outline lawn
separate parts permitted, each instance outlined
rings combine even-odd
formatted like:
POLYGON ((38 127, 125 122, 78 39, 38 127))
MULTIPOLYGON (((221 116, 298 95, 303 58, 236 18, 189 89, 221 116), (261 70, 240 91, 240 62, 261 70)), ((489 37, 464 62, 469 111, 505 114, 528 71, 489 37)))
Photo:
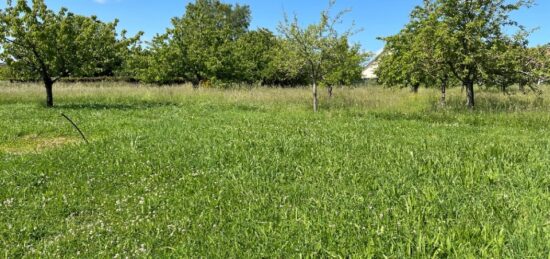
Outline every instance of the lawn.
POLYGON ((188 86, 158 87, 117 84, 66 84, 55 87, 56 108, 48 109, 43 106, 44 94, 40 85, 0 83, 0 256, 7 257, 229 257, 438 257, 477 258, 481 257, 550 258, 550 94, 524 96, 516 93, 509 96, 487 90, 479 93, 477 111, 464 110, 464 94, 458 89, 450 90, 448 108, 439 108, 437 91, 423 89, 416 95, 404 90, 373 87, 335 90, 335 97, 330 101, 323 92, 320 114, 311 113, 310 89, 242 89, 238 90, 192 89, 188 86), (91 142, 87 146, 60 113, 70 115, 91 142))

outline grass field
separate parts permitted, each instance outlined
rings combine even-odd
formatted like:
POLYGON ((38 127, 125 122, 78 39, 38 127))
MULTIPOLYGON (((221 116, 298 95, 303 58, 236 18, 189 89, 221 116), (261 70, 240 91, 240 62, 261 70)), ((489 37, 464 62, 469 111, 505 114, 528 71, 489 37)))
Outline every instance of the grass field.
POLYGON ((466 111, 460 89, 451 90, 447 109, 439 108, 437 90, 423 90, 416 96, 407 91, 377 88, 337 89, 333 100, 321 97, 321 113, 310 112, 310 89, 193 90, 189 87, 140 87, 129 85, 99 84, 58 85, 54 90, 57 108, 43 108, 44 92, 39 85, 10 85, 2 82, 0 91, 0 257, 157 257, 173 256, 196 257, 365 257, 550 258, 550 88, 541 96, 479 92, 477 111, 466 111), (61 117, 61 112, 69 115, 84 131, 91 143, 85 145, 70 124, 61 117))

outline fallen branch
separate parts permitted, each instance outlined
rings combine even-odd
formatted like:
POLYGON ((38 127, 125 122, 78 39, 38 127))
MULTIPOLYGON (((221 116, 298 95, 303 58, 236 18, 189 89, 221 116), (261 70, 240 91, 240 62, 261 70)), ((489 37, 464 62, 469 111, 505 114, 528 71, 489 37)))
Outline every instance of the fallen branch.
POLYGON ((71 123, 73 127, 77 130, 83 139, 86 143, 87 144, 89 144, 89 142, 83 133, 75 123, 66 115, 62 113, 61 115, 71 123))

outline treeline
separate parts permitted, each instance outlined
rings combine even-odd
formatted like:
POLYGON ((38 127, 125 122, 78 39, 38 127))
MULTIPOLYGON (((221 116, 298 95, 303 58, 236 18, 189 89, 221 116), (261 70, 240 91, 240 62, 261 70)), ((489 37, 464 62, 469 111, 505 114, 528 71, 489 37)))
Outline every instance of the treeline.
POLYGON ((398 34, 383 38, 386 42, 386 47, 379 59, 379 68, 377 72, 380 83, 390 86, 406 86, 417 92, 419 87, 441 87, 441 104, 445 104, 446 88, 454 86, 461 86, 466 90, 468 107, 473 108, 475 104, 474 86, 496 87, 504 91, 517 84, 523 92, 528 86, 536 91, 535 86, 550 78, 550 46, 528 47, 529 32, 515 21, 511 19, 510 13, 524 7, 530 7, 534 1, 522 1, 483 0, 469 1, 447 0, 424 0, 423 5, 415 8, 411 15, 411 21, 398 34), (512 35, 505 33, 515 29, 516 33, 512 35))
MULTIPOLYGON (((172 26, 163 34, 157 36, 145 46, 139 45, 131 50, 131 54, 122 71, 123 75, 134 78, 142 82, 161 84, 187 82, 198 88, 201 83, 222 86, 234 83, 243 83, 263 85, 279 85, 290 86, 310 84, 311 79, 306 62, 291 40, 264 28, 250 30, 251 13, 249 6, 225 4, 217 0, 197 0, 188 4, 182 17, 172 18, 172 26)), ((346 37, 340 37, 338 44, 333 44, 328 51, 333 52, 329 63, 339 65, 333 69, 342 72, 323 78, 322 84, 349 84, 361 79, 362 64, 365 56, 361 52, 359 45, 351 45, 346 37)))
MULTIPOLYGON (((313 91, 313 110, 318 111, 318 86, 325 86, 331 96, 333 86, 348 85, 360 80, 363 64, 369 55, 361 52, 360 46, 348 42, 355 29, 337 30, 335 26, 341 27, 346 12, 331 13, 334 0, 329 0, 329 8, 322 12, 317 23, 302 26, 296 17, 285 16, 276 33, 265 29, 250 30, 251 13, 249 6, 225 4, 218 0, 196 0, 188 4, 183 15, 172 19, 172 23, 165 33, 157 35, 149 42, 141 42, 142 33, 128 37, 124 31, 117 33, 117 21, 106 23, 92 17, 73 14, 66 9, 55 12, 47 8, 43 0, 33 0, 31 5, 26 0, 8 1, 6 9, 0 10, 0 60, 8 64, 0 73, 14 80, 40 80, 44 82, 47 96, 47 106, 53 106, 53 84, 64 78, 124 78, 139 82, 158 84, 190 83, 195 87, 206 86, 229 87, 234 84, 278 85, 291 86, 311 84, 313 91)), ((407 86, 416 91, 420 87, 439 87, 442 94, 441 103, 445 103, 446 88, 460 85, 465 89, 467 105, 473 109, 475 102, 474 86, 499 88, 504 91, 517 84, 524 90, 529 87, 535 90, 536 85, 550 78, 550 46, 531 48, 528 43, 529 32, 511 18, 510 13, 533 4, 531 0, 506 1, 502 0, 424 0, 422 5, 416 7, 411 14, 411 20, 398 34, 382 38, 387 43, 384 52, 378 59, 379 65, 377 72, 380 83, 389 86, 407 86)))
MULTIPOLYGON (((267 29, 250 30, 251 12, 249 6, 225 4, 217 0, 197 0, 188 4, 183 15, 172 19, 172 25, 162 34, 157 35, 149 42, 141 42, 142 33, 127 38, 126 32, 117 33, 117 21, 106 23, 99 20, 94 16, 89 17, 73 14, 64 8, 57 12, 48 9, 43 0, 35 0, 30 3, 25 0, 19 0, 14 3, 8 1, 6 9, 0 11, 0 41, 2 48, 0 59, 6 61, 7 67, 6 76, 14 80, 40 80, 44 82, 47 94, 47 106, 53 106, 52 85, 63 78, 89 79, 111 77, 124 78, 140 82, 157 84, 190 83, 195 87, 202 85, 227 86, 237 83, 292 86, 309 84, 313 81, 329 86, 350 84, 361 79, 362 65, 367 56, 361 52, 360 46, 349 42, 349 34, 319 35, 323 37, 323 46, 305 46, 282 33, 276 34, 267 29), (313 72, 308 57, 309 53, 322 56, 322 64, 316 64, 313 72), (303 48, 308 48, 304 54, 303 48)), ((326 23, 323 29, 334 29, 326 23)), ((280 31, 285 29, 282 23, 280 31)))

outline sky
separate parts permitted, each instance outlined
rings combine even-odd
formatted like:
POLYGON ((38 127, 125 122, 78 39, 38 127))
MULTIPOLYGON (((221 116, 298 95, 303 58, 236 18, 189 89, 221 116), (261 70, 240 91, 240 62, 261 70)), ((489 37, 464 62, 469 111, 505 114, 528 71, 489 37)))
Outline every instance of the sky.
MULTIPOLYGON (((74 13, 85 15, 97 15, 102 21, 113 21, 116 17, 120 20, 119 29, 126 29, 131 34, 141 31, 145 32, 144 40, 150 40, 156 33, 163 33, 170 24, 171 17, 182 16, 185 11, 185 6, 192 0, 46 0, 47 5, 57 11, 61 6, 66 7, 74 13)), ((345 21, 342 27, 349 27, 354 21, 356 28, 361 30, 351 39, 362 46, 363 50, 377 52, 383 48, 383 42, 379 41, 376 37, 394 35, 408 22, 410 11, 423 0, 338 0, 334 10, 336 11, 350 8, 351 12, 345 16, 345 21)), ((252 12, 252 28, 267 28, 275 32, 285 13, 297 15, 301 23, 306 24, 318 21, 320 12, 328 7, 328 0, 221 0, 227 3, 236 3, 249 5, 252 12)), ((530 9, 522 10, 513 14, 513 18, 530 29, 537 29, 530 37, 530 45, 538 45, 550 42, 550 0, 537 0, 537 4, 530 9)), ((0 7, 5 8, 5 0, 0 0, 0 7)))

